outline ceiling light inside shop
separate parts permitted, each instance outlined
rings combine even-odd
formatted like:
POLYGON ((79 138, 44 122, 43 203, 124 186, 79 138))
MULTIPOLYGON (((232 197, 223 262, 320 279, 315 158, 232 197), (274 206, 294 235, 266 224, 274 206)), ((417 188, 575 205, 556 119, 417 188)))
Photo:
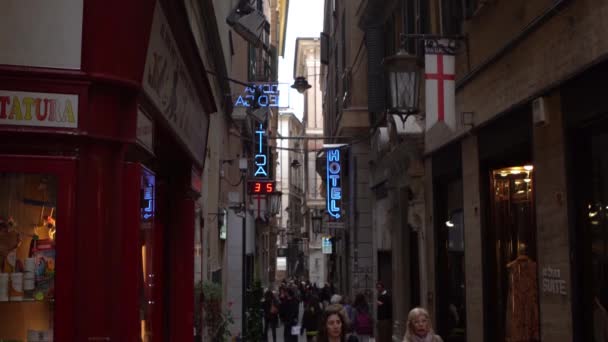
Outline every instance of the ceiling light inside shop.
POLYGON ((524 182, 528 183, 532 181, 531 180, 530 178, 526 178, 525 177, 524 182))
POLYGON ((445 222, 445 225, 450 228, 454 227, 454 223, 449 220, 445 222))
POLYGON ((595 217, 596 215, 597 217, 598 212, 589 212, 588 216, 591 218, 595 217))
POLYGON ((531 171, 533 170, 533 166, 531 165, 525 165, 524 168, 526 171, 531 171))

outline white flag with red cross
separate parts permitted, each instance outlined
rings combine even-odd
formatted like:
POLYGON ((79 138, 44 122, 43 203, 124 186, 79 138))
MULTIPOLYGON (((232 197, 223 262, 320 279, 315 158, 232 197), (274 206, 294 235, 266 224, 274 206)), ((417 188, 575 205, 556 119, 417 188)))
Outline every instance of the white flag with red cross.
POLYGON ((455 56, 447 53, 440 47, 449 41, 439 41, 438 44, 426 47, 425 56, 425 89, 426 131, 438 124, 443 123, 453 130, 456 128, 455 99, 455 56))

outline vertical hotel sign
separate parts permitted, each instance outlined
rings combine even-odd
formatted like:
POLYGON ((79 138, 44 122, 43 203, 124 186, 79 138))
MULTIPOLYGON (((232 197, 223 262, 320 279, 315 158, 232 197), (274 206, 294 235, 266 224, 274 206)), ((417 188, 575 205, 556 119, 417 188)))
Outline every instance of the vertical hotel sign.
POLYGON ((340 148, 326 148, 327 172, 327 176, 326 180, 327 188, 327 194, 326 198, 327 204, 327 211, 330 216, 330 220, 339 220, 342 216, 342 208, 341 210, 342 200, 341 175, 342 160, 340 148))
POLYGON ((151 101, 157 108, 165 120, 200 166, 204 164, 209 122, 209 116, 204 110, 199 98, 199 93, 190 77, 167 20, 158 1, 156 3, 145 67, 143 82, 144 91, 151 101))

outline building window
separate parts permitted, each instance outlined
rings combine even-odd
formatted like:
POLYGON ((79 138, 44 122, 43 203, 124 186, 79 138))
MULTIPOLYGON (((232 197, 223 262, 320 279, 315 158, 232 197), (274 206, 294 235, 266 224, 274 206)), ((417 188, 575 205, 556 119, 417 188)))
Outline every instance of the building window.
MULTIPOLYGON (((272 76, 272 63, 273 59, 271 54, 262 47, 257 47, 249 42, 248 61, 248 75, 249 81, 256 82, 260 82, 269 81, 272 76)), ((263 37, 261 37, 262 41, 269 45, 269 34, 270 26, 268 22, 264 22, 264 26, 263 37)))
POLYGON ((461 1, 447 0, 441 0, 441 21, 442 33, 446 35, 457 35, 462 33, 463 15, 463 4, 461 1))

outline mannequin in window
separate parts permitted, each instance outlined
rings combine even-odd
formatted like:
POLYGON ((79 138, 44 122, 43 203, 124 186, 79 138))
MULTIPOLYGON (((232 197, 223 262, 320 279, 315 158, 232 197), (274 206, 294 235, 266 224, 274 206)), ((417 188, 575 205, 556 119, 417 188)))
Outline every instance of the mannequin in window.
POLYGON ((537 275, 537 264, 530 258, 526 254, 526 245, 522 243, 518 245, 518 256, 506 265, 509 276, 509 282, 507 302, 506 327, 506 342, 528 342, 539 341, 539 323, 538 300, 537 275))

